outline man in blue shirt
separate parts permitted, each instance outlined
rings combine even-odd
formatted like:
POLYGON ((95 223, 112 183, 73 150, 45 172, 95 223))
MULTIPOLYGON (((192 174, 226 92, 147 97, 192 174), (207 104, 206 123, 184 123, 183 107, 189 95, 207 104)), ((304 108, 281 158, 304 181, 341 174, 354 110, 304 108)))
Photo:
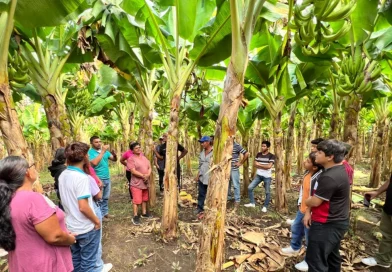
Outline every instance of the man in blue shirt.
POLYGON ((109 145, 102 145, 100 138, 98 136, 94 136, 90 138, 91 149, 88 152, 89 159, 91 164, 95 170, 96 174, 101 180, 103 184, 103 194, 102 199, 100 202, 100 207, 102 212, 102 216, 107 219, 113 216, 109 214, 108 201, 109 201, 111 185, 109 169, 109 160, 117 161, 117 155, 113 152, 106 151, 109 149, 109 145))

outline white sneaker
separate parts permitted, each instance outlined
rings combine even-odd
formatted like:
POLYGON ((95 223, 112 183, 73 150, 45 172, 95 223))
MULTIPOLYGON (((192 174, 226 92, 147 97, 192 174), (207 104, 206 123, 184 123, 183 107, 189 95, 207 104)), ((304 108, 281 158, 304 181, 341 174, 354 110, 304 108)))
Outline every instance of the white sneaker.
POLYGON ((295 268, 300 271, 308 271, 309 268, 308 265, 305 260, 303 261, 302 262, 295 265, 295 268))
POLYGON ((253 203, 247 203, 249 204, 244 204, 245 207, 250 207, 255 208, 255 204, 253 203))
POLYGON ((267 208, 265 207, 263 207, 262 210, 263 213, 266 213, 267 212, 267 208))
POLYGON ((362 263, 368 266, 374 267, 372 266, 378 266, 386 268, 388 268, 391 266, 389 265, 384 265, 378 264, 375 258, 373 257, 368 257, 370 258, 365 258, 361 260, 362 263))
POLYGON ((113 265, 111 263, 108 263, 104 264, 102 271, 103 272, 108 272, 112 269, 113 265))
POLYGON ((286 222, 286 224, 291 225, 293 224, 295 220, 293 219, 287 219, 286 222))
POLYGON ((283 248, 281 250, 283 255, 290 256, 294 255, 298 253, 299 253, 300 250, 294 250, 290 245, 289 247, 283 248))

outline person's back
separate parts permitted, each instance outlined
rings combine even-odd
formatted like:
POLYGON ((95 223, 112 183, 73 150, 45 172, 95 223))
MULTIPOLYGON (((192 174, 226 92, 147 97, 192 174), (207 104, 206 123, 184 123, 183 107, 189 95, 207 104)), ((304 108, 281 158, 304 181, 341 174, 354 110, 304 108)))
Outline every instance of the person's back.
POLYGON ((90 183, 87 175, 80 170, 69 166, 65 171, 63 171, 59 178, 59 186, 60 192, 62 199, 62 203, 66 213, 66 220, 68 229, 73 232, 79 234, 83 234, 88 232, 94 229, 94 224, 86 217, 80 212, 78 202, 79 199, 86 198, 88 199, 88 203, 92 210, 94 209, 92 201, 91 193, 90 188, 90 183))
POLYGON ((49 206, 43 196, 38 193, 26 191, 20 191, 15 193, 10 205, 11 211, 11 221, 16 234, 16 246, 15 250, 9 252, 9 271, 16 271, 30 271, 68 271, 73 271, 71 252, 68 246, 56 246, 48 244, 39 234, 36 230, 34 226, 42 222, 55 213, 59 221, 61 229, 67 231, 64 220, 64 214, 56 205, 49 206))

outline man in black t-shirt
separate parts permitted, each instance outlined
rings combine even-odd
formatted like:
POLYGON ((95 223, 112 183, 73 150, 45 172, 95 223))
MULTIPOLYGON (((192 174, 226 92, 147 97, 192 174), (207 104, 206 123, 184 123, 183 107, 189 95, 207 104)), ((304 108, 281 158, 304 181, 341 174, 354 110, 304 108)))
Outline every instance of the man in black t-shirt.
POLYGON ((312 196, 305 202, 308 208, 303 219, 306 227, 310 227, 305 261, 296 265, 297 269, 302 271, 319 272, 337 272, 341 271, 341 258, 339 253, 340 243, 349 226, 350 187, 347 173, 344 166, 341 164, 344 158, 345 150, 345 146, 340 142, 336 140, 327 140, 317 144, 316 162, 324 167, 324 170, 313 187, 312 196))
POLYGON ((362 263, 363 263, 369 266, 380 266, 385 268, 389 268, 392 263, 392 181, 392 174, 390 180, 384 183, 377 191, 367 192, 365 195, 371 199, 375 198, 384 192, 386 192, 386 198, 382 213, 380 225, 380 230, 382 234, 382 238, 379 247, 378 253, 373 257, 362 259, 362 263))
MULTIPOLYGON (((162 137, 163 139, 163 144, 159 146, 158 150, 160 151, 158 153, 157 149, 154 149, 154 152, 158 159, 160 159, 164 161, 163 163, 164 169, 166 165, 166 147, 167 137, 167 133, 164 133, 162 137)), ((178 188, 181 189, 181 179, 180 181, 181 175, 180 161, 188 152, 189 151, 182 146, 183 145, 178 144, 178 151, 181 152, 180 156, 178 156, 177 161, 177 176, 178 188)))

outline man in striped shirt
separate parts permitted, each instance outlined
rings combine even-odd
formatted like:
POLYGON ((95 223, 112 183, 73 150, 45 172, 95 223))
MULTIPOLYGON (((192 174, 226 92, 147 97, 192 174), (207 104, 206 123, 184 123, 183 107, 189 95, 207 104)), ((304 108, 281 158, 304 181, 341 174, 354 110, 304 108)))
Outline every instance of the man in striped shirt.
POLYGON ((248 192, 250 203, 243 205, 246 207, 255 207, 255 203, 253 191, 262 181, 264 181, 265 195, 266 193, 265 201, 261 212, 266 212, 270 201, 270 188, 272 172, 271 170, 274 163, 275 157, 272 153, 268 152, 271 145, 269 141, 262 141, 262 151, 257 154, 254 163, 257 170, 255 177, 251 183, 248 188, 248 192))
POLYGON ((235 205, 238 206, 240 202, 240 174, 239 167, 246 161, 249 156, 249 152, 241 146, 241 145, 234 141, 232 156, 231 168, 231 172, 229 184, 228 196, 228 200, 232 200, 233 198, 231 195, 231 189, 233 183, 234 191, 234 195, 235 205), (242 154, 243 155, 242 160, 240 160, 240 154, 242 154))

